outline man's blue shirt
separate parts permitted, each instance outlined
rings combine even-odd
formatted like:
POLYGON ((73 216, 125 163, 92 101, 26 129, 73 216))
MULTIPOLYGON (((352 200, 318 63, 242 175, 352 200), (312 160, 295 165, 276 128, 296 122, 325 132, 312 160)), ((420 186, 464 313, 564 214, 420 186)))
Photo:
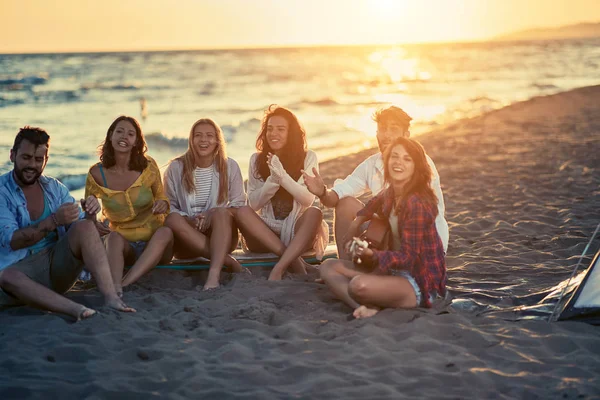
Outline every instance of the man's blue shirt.
MULTIPOLYGON (((25 248, 13 250, 10 245, 14 232, 20 229, 31 225, 31 221, 25 196, 22 190, 16 182, 12 171, 0 176, 0 270, 5 268, 21 260, 29 255, 29 248, 25 248)), ((47 177, 43 175, 39 177, 39 182, 49 203, 52 214, 64 203, 74 203, 75 199, 71 196, 67 187, 55 178, 47 177)), ((66 226, 59 226, 57 230, 59 238, 63 236, 66 232, 66 226)), ((80 217, 83 218, 84 214, 82 211, 80 217)))

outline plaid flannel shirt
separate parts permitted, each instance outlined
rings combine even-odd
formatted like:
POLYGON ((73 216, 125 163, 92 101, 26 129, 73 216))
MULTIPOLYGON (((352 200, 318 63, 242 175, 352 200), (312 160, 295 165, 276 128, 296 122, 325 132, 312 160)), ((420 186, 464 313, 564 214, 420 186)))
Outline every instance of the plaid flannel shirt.
MULTIPOLYGON (((444 251, 441 240, 436 229, 434 208, 425 202, 417 195, 413 193, 404 203, 398 211, 398 231, 401 238, 401 249, 385 251, 373 250, 373 260, 376 270, 384 274, 391 274, 393 270, 401 270, 409 272, 414 278, 422 292, 423 303, 424 307, 432 307, 429 298, 431 293, 436 293, 444 297, 446 290, 445 286, 447 280, 444 251)), ((372 199, 357 215, 359 216, 372 217, 375 213, 388 219, 393 208, 394 200, 393 188, 388 188, 372 199)))

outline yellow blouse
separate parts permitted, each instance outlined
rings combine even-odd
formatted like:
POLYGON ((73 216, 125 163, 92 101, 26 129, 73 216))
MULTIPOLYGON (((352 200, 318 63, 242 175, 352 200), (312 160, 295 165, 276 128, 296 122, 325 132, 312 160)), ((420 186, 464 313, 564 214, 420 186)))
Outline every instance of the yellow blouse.
POLYGON ((149 241, 156 230, 163 225, 166 214, 153 215, 152 210, 155 200, 165 200, 169 203, 163 188, 160 171, 156 163, 152 158, 148 157, 149 163, 134 183, 126 191, 113 190, 100 185, 95 180, 91 173, 91 168, 87 175, 85 191, 85 197, 93 195, 101 200, 103 216, 110 221, 110 229, 119 233, 128 241, 149 241))

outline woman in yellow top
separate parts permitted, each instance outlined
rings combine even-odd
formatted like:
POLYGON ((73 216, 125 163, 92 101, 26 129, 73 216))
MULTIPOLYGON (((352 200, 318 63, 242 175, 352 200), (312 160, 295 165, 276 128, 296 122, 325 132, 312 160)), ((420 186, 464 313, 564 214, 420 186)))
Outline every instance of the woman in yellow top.
POLYGON ((173 233, 168 227, 163 227, 164 218, 169 211, 169 202, 164 192, 159 169, 155 161, 145 155, 147 148, 139 123, 132 117, 120 116, 110 126, 100 152, 100 162, 90 168, 86 182, 86 196, 93 195, 101 200, 105 221, 109 222, 108 228, 103 224, 96 222, 101 235, 106 234, 105 241, 114 284, 117 292, 122 295, 122 288, 133 283, 159 263, 170 262, 173 251, 173 233), (124 265, 133 265, 128 273, 123 277, 124 265))

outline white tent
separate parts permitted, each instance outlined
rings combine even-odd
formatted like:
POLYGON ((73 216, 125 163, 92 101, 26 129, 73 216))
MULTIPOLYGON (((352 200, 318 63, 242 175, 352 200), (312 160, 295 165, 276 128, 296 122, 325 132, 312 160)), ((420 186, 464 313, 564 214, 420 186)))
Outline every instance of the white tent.
POLYGON ((600 251, 598 251, 580 283, 573 292, 568 300, 560 309, 557 320, 580 320, 594 324, 600 324, 600 251))

